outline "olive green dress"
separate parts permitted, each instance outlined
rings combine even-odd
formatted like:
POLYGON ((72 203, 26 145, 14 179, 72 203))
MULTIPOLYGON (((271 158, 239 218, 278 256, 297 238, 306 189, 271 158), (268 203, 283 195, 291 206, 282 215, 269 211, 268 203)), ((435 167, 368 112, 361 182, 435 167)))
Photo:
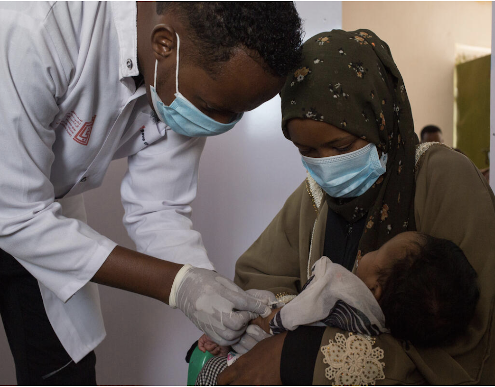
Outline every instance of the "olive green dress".
MULTIPOLYGON (((421 349, 395 339, 388 333, 372 338, 346 332, 330 327, 326 329, 322 339, 314 370, 313 384, 495 384, 495 348, 493 310, 495 291, 495 198, 485 179, 469 159, 445 146, 431 143, 417 146, 414 201, 414 215, 417 230, 436 237, 448 239, 460 246, 478 274, 481 293, 475 316, 466 332, 451 345, 426 349, 421 349)), ((322 256, 328 207, 328 198, 309 176, 288 199, 282 209, 258 239, 239 259, 236 265, 235 282, 244 289, 267 289, 280 296, 297 294, 307 279, 308 268, 322 256)))

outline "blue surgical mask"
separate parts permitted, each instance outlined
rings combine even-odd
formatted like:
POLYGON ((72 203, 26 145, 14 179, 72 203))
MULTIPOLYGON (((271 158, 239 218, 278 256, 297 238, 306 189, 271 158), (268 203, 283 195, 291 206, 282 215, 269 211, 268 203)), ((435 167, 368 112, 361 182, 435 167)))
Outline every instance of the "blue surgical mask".
POLYGON ((154 109, 160 120, 170 127, 171 129, 180 134, 191 137, 210 136, 221 134, 233 128, 237 122, 241 119, 242 113, 237 115, 235 119, 226 125, 211 118, 199 110, 179 92, 178 85, 179 57, 180 41, 177 33, 177 39, 176 79, 176 88, 175 99, 169 107, 163 103, 156 91, 157 60, 155 64, 154 86, 150 86, 151 96, 154 109))
POLYGON ((386 170, 386 165, 387 155, 384 153, 380 159, 375 145, 371 143, 359 150, 341 155, 322 158, 314 158, 302 156, 302 160, 303 164, 314 179, 329 196, 336 198, 348 198, 357 197, 365 193, 386 170))

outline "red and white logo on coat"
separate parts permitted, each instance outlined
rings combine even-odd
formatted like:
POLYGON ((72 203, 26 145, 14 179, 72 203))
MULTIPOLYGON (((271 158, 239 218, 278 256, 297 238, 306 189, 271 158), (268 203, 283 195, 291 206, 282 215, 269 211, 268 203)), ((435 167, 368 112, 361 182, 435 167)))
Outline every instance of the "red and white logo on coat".
POLYGON ((60 123, 73 140, 80 144, 85 146, 88 145, 89 141, 96 115, 92 117, 91 121, 86 122, 79 118, 75 112, 76 111, 72 111, 66 115, 66 116, 60 123))

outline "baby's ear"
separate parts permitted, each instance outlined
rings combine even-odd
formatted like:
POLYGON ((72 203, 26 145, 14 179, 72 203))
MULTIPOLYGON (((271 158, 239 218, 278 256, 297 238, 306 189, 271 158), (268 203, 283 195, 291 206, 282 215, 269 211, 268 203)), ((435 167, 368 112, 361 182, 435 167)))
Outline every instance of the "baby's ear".
POLYGON ((383 289, 381 285, 377 282, 373 285, 372 289, 371 287, 370 289, 374 296, 377 301, 379 301, 382 295, 382 291, 383 289))

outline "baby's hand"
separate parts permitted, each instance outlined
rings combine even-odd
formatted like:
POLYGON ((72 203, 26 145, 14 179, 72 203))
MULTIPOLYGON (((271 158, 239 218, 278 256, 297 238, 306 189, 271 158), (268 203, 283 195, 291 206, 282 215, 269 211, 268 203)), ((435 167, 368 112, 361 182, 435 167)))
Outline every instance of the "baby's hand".
POLYGON ((204 334, 199 338, 198 343, 198 348, 203 352, 207 351, 211 353, 212 355, 217 356, 227 356, 230 350, 230 346, 221 346, 216 343, 209 338, 206 334, 204 334))
POLYGON ((274 309, 270 315, 264 318, 260 316, 250 321, 250 324, 258 325, 261 328, 267 333, 270 334, 270 328, 269 324, 279 310, 283 309, 281 308, 276 308, 278 309, 274 309))

